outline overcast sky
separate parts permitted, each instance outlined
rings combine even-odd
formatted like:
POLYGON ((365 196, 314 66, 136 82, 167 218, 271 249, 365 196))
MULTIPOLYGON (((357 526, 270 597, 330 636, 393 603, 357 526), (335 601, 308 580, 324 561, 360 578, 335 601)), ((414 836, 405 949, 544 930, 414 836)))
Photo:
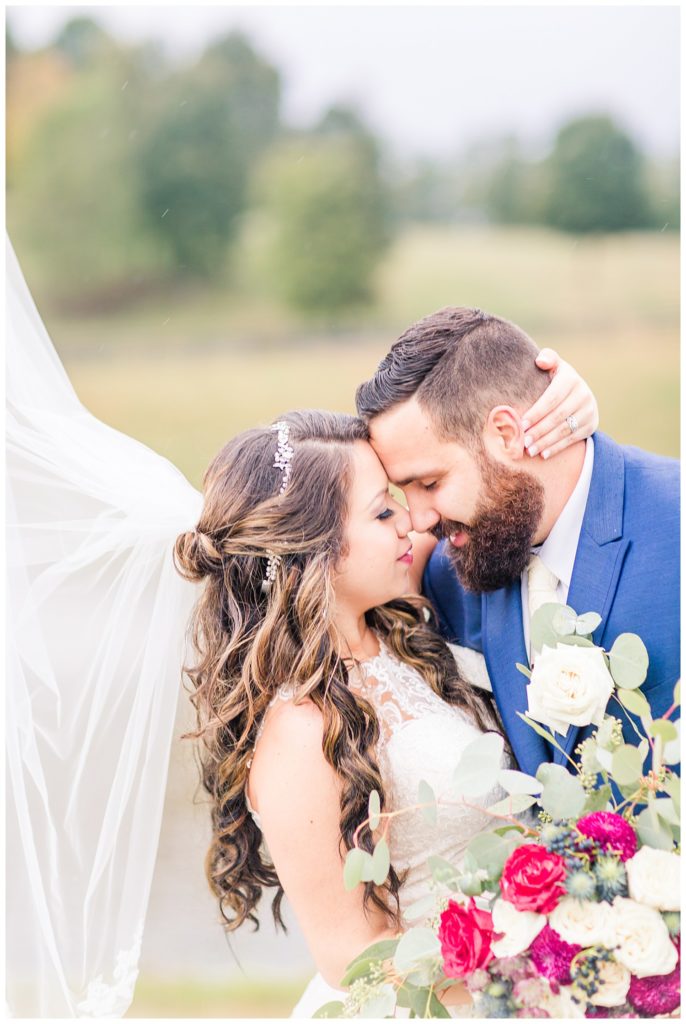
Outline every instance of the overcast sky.
POLYGON ((7 20, 18 45, 35 47, 48 43, 63 22, 77 14, 91 14, 121 41, 162 40, 170 54, 182 59, 198 54, 210 39, 240 27, 283 73, 283 113, 292 124, 307 124, 332 102, 353 101, 398 154, 450 156, 474 140, 512 132, 535 144, 549 141, 559 123, 572 116, 598 110, 614 115, 646 149, 661 157, 679 152, 679 9, 675 6, 500 7, 490 6, 202 6, 122 6, 8 6, 7 20))

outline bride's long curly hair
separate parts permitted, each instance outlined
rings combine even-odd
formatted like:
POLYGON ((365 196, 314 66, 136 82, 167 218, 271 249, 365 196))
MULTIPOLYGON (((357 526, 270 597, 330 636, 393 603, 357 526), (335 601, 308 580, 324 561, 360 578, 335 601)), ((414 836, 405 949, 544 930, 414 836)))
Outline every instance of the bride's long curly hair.
MULTIPOLYGON (((265 857, 261 834, 246 805, 248 771, 260 724, 280 684, 294 686, 296 701, 311 700, 323 714, 323 754, 341 780, 340 837, 342 852, 351 849, 356 828, 367 818, 370 791, 379 790, 384 807, 384 789, 375 752, 380 728, 372 705, 352 692, 333 619, 333 580, 335 568, 345 551, 347 500, 352 481, 353 443, 368 439, 366 425, 354 416, 317 411, 286 413, 293 450, 292 473, 285 493, 279 497, 282 474, 274 465, 277 438, 273 428, 250 429, 231 440, 212 461, 203 479, 204 507, 196 529, 178 536, 174 551, 177 570, 189 580, 205 582, 190 625, 196 661, 186 668, 197 716, 197 730, 187 735, 197 739, 203 786, 212 798, 213 837, 206 859, 206 873, 228 928, 233 931, 247 919, 259 927, 255 909, 265 887, 276 888, 271 911, 277 924, 285 929, 280 908, 283 891, 273 866, 265 857), (269 551, 280 556, 276 578, 267 594, 262 589, 269 551)), ((367 622, 397 657, 414 666, 438 695, 463 709, 483 731, 497 727, 488 703, 460 679, 452 655, 425 616, 426 600, 410 595, 369 611, 367 622)), ((399 878, 393 867, 382 890, 366 882, 363 905, 380 907, 394 924, 399 923, 399 878)), ((357 838, 362 848, 372 851, 372 835, 366 826, 357 838)))

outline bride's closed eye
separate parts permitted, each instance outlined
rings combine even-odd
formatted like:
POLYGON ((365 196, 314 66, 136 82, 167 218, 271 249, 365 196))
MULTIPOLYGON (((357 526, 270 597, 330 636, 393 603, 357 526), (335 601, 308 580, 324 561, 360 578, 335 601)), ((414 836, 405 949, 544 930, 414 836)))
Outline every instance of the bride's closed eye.
POLYGON ((381 512, 376 518, 382 520, 387 519, 391 517, 395 514, 394 510, 390 509, 391 508, 387 508, 381 512))

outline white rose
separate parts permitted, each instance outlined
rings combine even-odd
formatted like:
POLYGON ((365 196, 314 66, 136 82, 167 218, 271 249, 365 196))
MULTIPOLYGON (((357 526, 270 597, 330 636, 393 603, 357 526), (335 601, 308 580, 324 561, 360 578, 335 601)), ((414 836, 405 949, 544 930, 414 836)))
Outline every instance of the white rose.
POLYGON ((602 651, 597 648, 589 648, 559 643, 555 649, 544 645, 535 662, 527 689, 529 716, 566 737, 570 723, 574 726, 599 725, 614 687, 612 678, 606 666, 602 651))
POLYGON ((670 974, 676 965, 678 957, 676 949, 670 938, 668 930, 659 912, 653 908, 623 897, 616 897, 608 914, 606 944, 614 949, 615 959, 622 964, 634 975, 639 978, 670 974))
POLYGON ((497 957, 508 957, 515 956, 527 949, 545 925, 546 921, 545 915, 526 911, 520 912, 508 901, 501 899, 497 899, 492 908, 492 919, 495 933, 504 933, 504 937, 492 943, 492 948, 497 957))
POLYGON ((594 945, 605 945, 606 924, 606 905, 585 900, 581 900, 571 897, 564 897, 549 916, 549 924, 560 936, 564 941, 574 945, 580 945, 585 948, 594 945))
POLYGON ((644 846, 630 859, 625 864, 627 873, 630 896, 639 903, 644 904, 662 911, 678 911, 680 907, 680 856, 676 853, 644 846))
POLYGON ((589 999, 593 1005, 603 1007, 615 1007, 624 1005, 630 987, 631 975, 626 967, 615 961, 604 961, 599 966, 598 971, 601 982, 598 991, 589 999))

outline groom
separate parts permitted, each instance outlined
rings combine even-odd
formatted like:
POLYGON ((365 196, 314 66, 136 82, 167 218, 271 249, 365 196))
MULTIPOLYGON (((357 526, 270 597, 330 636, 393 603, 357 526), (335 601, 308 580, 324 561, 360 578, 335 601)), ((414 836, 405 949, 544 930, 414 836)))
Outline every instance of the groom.
MULTIPOLYGON (((679 473, 677 461, 619 445, 600 432, 547 461, 527 456, 521 418, 549 383, 548 375, 534 365, 538 349, 523 331, 511 323, 478 310, 449 307, 423 319, 406 330, 370 379, 357 392, 358 412, 369 424, 370 439, 390 478, 406 495, 414 529, 441 537, 424 574, 423 590, 437 610, 444 637, 484 653, 499 713, 521 769, 534 775, 541 762, 566 760, 517 715, 527 709, 526 679, 515 665, 531 662, 529 623, 535 608, 553 600, 569 605, 579 614, 595 610, 603 619, 592 639, 607 650, 620 632, 636 632, 646 644, 651 661, 642 689, 656 718, 669 709, 679 672, 679 473)), ((592 731, 570 727, 562 745, 569 756, 592 731)), ((616 701, 607 710, 621 720, 626 739, 636 735, 616 701)))

